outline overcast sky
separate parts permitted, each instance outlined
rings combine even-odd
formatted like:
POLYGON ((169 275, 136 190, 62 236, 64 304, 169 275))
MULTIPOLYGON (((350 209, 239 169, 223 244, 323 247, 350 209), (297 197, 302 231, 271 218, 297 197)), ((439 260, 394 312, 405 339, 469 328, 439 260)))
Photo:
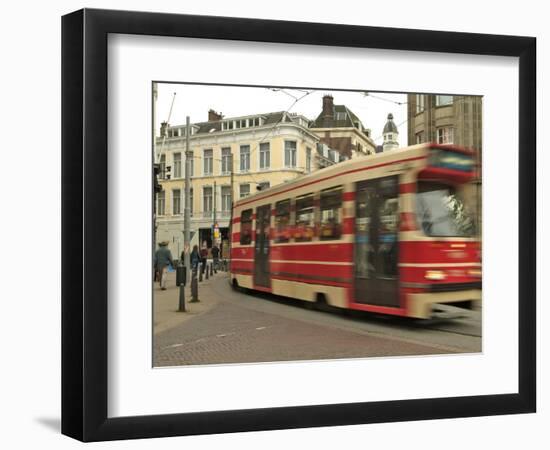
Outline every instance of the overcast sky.
POLYGON ((371 136, 378 145, 382 143, 382 132, 389 112, 393 114, 395 123, 398 127, 400 146, 407 146, 406 95, 373 92, 366 95, 362 92, 284 89, 284 92, 271 90, 267 88, 201 85, 173 84, 158 83, 157 116, 157 134, 159 133, 160 123, 168 119, 172 97, 176 94, 171 116, 169 121, 171 125, 184 125, 188 114, 192 123, 208 121, 208 109, 213 109, 228 118, 233 117, 287 110, 296 100, 292 97, 300 98, 307 92, 312 91, 291 107, 290 112, 301 114, 310 119, 315 119, 321 112, 323 95, 330 94, 334 97, 334 104, 345 105, 359 117, 365 127, 372 130, 371 136))

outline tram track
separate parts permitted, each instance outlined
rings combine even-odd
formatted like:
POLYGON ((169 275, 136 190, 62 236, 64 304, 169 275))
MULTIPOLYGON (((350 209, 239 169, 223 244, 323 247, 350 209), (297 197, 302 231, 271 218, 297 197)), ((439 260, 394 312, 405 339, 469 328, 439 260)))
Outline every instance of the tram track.
POLYGON ((314 304, 267 293, 253 292, 227 291, 227 279, 217 281, 213 288, 223 300, 245 308, 313 323, 363 334, 383 336, 392 339, 431 345, 440 349, 446 353, 469 353, 481 351, 481 322, 475 317, 479 312, 469 316, 451 322, 447 319, 434 319, 428 323, 427 321, 415 322, 408 318, 375 314, 358 311, 344 310, 337 308, 332 308, 328 311, 321 311, 315 308, 314 304))

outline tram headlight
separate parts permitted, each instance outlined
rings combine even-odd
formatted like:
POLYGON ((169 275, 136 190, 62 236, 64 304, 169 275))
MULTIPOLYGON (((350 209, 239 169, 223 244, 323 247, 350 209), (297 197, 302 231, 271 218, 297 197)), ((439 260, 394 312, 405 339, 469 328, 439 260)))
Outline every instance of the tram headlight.
POLYGON ((445 272, 444 271, 436 270, 427 270, 425 274, 425 278, 429 280, 437 281, 444 280, 447 276, 445 272))
POLYGON ((472 269, 468 270, 468 275, 475 277, 481 277, 482 275, 482 273, 480 269, 472 269))

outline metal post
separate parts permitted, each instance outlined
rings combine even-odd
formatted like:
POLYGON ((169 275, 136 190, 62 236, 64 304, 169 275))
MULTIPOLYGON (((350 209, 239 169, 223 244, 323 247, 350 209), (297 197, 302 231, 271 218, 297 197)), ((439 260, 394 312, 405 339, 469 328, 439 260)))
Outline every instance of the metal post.
POLYGON ((184 293, 186 282, 186 267, 183 266, 181 260, 176 269, 176 285, 179 286, 179 300, 178 311, 182 312, 186 312, 185 301, 185 291, 184 293))
POLYGON ((228 244, 229 258, 231 258, 232 239, 233 219, 234 192, 234 176, 233 157, 233 153, 230 153, 230 188, 231 198, 230 196, 231 203, 231 207, 229 225, 229 235, 228 244))
POLYGON ((191 295, 192 297, 190 302, 199 302, 198 293, 197 269, 193 269, 192 273, 191 288, 191 295))
POLYGON ((209 264, 205 263, 205 268, 206 270, 205 275, 205 279, 208 280, 209 278, 209 272, 208 265, 209 264))
POLYGON ((216 225, 216 181, 214 181, 213 190, 213 226, 212 230, 213 242, 215 241, 214 234, 215 229, 216 225))
POLYGON ((190 245, 190 228, 191 224, 190 219, 190 186, 191 182, 190 173, 190 117, 186 116, 186 140, 185 163, 185 195, 184 218, 184 264, 188 273, 186 274, 188 279, 191 277, 189 271, 191 267, 190 260, 190 254, 191 250, 190 245))
POLYGON ((186 310, 185 303, 185 292, 184 294, 185 288, 185 286, 182 282, 179 287, 179 306, 178 311, 183 312, 187 311, 186 310))

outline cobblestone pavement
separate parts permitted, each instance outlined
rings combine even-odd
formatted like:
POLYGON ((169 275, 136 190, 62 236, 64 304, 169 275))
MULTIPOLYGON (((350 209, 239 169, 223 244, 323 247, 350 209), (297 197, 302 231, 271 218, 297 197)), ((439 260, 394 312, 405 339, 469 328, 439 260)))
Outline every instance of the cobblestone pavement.
MULTIPOLYGON (((157 333, 154 340, 154 366, 163 366, 213 364, 348 358, 386 356, 419 355, 448 353, 454 351, 447 349, 443 352, 441 347, 347 330, 326 324, 293 318, 293 312, 297 311, 295 306, 280 304, 275 307, 268 305, 263 312, 261 306, 252 308, 247 305, 247 296, 239 293, 233 293, 227 283, 226 275, 218 274, 216 280, 211 280, 209 285, 201 285, 202 297, 207 299, 216 296, 216 302, 211 309, 171 328, 157 333), (227 288, 227 298, 222 298, 213 291, 214 286, 218 292, 227 288), (277 313, 279 309, 285 313, 277 313)), ((309 311, 300 310, 301 317, 309 311)))

